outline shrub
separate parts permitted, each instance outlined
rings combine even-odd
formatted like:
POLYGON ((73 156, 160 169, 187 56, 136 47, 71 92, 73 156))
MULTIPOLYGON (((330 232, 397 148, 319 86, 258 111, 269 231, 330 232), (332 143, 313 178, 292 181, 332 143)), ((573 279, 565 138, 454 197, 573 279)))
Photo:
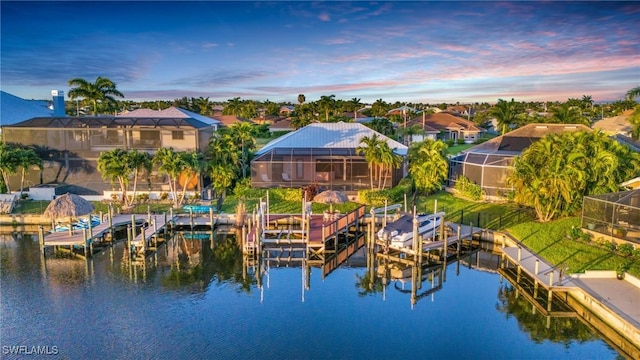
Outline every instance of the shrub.
POLYGON ((465 140, 461 138, 460 137, 457 141, 458 146, 459 145, 463 145, 465 144, 465 140))
POLYGON ((604 248, 609 251, 614 252, 616 249, 616 244, 612 241, 605 241, 603 245, 604 248))
POLYGON ((456 182, 454 187, 457 192, 461 195, 470 199, 476 201, 480 200, 484 194, 484 192, 478 184, 473 183, 470 179, 465 176, 460 176, 456 182))
POLYGON ((160 200, 163 201, 164 201, 168 200, 169 196, 170 195, 166 192, 162 192, 160 195, 160 200))
POLYGON ((625 243, 618 246, 617 249, 618 253, 623 256, 630 256, 633 254, 634 250, 633 246, 625 243))
POLYGON ((449 146, 447 147, 453 147, 451 146, 455 145, 455 141, 452 139, 448 139, 444 142, 449 146))
POLYGON ((258 199, 266 196, 266 189, 252 188, 251 185, 251 181, 248 177, 237 182, 235 187, 233 191, 234 195, 240 199, 258 199))
POLYGON ((149 194, 147 193, 144 193, 136 195, 136 200, 139 202, 143 203, 148 201, 149 199, 149 194))

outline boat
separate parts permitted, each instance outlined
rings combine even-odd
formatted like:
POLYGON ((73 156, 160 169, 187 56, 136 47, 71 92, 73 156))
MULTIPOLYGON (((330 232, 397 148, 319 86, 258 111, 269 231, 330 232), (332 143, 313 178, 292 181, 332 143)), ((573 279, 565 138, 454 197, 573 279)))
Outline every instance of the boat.
MULTIPOLYGON (((71 224, 73 230, 80 230, 89 228, 89 223, 87 218, 81 218, 71 224)), ((62 232, 69 231, 69 223, 57 223, 54 229, 52 229, 52 232, 62 232)), ((99 215, 91 215, 91 227, 96 227, 101 223, 99 215)))
MULTIPOLYGON (((410 247, 413 242, 413 227, 414 215, 410 214, 405 214, 398 219, 388 224, 383 228, 378 231, 377 235, 379 240, 388 241, 391 246, 400 247, 410 247)), ((443 212, 432 214, 420 214, 416 215, 418 222, 418 234, 425 239, 430 238, 434 238, 438 230, 445 213, 443 212)))

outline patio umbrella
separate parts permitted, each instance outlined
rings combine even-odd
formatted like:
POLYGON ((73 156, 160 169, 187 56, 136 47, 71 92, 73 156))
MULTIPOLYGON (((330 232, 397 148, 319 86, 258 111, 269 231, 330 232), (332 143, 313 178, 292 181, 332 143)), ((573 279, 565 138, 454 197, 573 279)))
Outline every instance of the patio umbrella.
POLYGON ((339 191, 333 190, 327 190, 315 196, 313 200, 319 203, 330 204, 330 212, 333 212, 333 204, 340 204, 344 203, 348 201, 347 195, 339 191))
POLYGON ((70 230, 72 227, 72 218, 76 218, 80 216, 89 214, 94 210, 94 206, 88 201, 76 194, 67 193, 56 198, 48 205, 43 214, 47 218, 51 219, 62 218, 69 218, 69 222, 70 230))

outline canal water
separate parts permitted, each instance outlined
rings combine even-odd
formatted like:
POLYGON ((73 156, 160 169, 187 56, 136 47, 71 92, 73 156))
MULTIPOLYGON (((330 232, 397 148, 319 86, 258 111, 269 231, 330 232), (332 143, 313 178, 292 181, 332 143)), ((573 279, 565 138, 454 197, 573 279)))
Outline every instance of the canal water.
POLYGON ((38 351, 68 359, 465 359, 612 359, 623 358, 591 328, 576 318, 547 318, 540 314, 495 271, 497 260, 488 253, 447 265, 440 288, 436 277, 425 273, 420 288, 411 293, 411 280, 382 280, 377 270, 367 269, 366 252, 361 251, 330 272, 318 267, 308 268, 295 260, 267 261, 251 264, 244 259, 232 236, 218 236, 214 241, 189 239, 183 236, 172 239, 145 267, 129 265, 123 243, 100 253, 91 260, 74 259, 62 254, 49 254, 43 264, 36 235, 0 235, 1 334, 2 358, 31 358, 38 351))

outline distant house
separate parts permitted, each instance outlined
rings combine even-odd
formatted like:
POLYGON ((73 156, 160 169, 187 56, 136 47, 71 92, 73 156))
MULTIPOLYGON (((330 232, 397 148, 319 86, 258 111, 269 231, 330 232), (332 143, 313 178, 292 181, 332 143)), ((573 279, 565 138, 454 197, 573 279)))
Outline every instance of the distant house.
POLYGON ((402 107, 392 109, 387 112, 387 116, 394 115, 406 115, 419 113, 420 111, 414 108, 407 106, 400 106, 402 107))
POLYGON ((286 132, 295 130, 291 123, 291 118, 281 117, 273 121, 269 126, 269 130, 271 133, 278 132, 286 132))
MULTIPOLYGON (((323 188, 351 191, 370 187, 369 165, 362 154, 358 154, 357 149, 362 139, 376 134, 386 141, 396 154, 406 158, 408 148, 394 140, 388 138, 361 124, 340 122, 336 123, 314 123, 278 138, 270 142, 257 152, 255 157, 251 162, 251 182, 253 187, 301 187, 311 184, 316 184, 323 188)), ((393 187, 406 175, 406 170, 404 165, 387 176, 386 187, 393 187)))
POLYGON ((422 115, 411 119, 410 123, 428 126, 429 131, 436 131, 440 134, 438 139, 458 141, 459 139, 463 139, 465 143, 472 143, 479 139, 482 133, 486 131, 486 130, 478 126, 473 122, 451 114, 447 112, 440 112, 438 113, 422 115))
POLYGON ((221 115, 217 116, 212 116, 211 118, 215 120, 220 122, 220 126, 223 127, 229 127, 237 123, 241 123, 245 122, 253 124, 253 121, 234 115, 221 115))
POLYGON ((294 111, 295 111, 295 107, 291 105, 283 105, 285 106, 281 106, 279 110, 279 114, 282 116, 291 116, 294 111))
MULTIPOLYGON (((8 142, 34 146, 45 160, 44 168, 41 174, 32 174, 27 180, 29 184, 63 183, 74 186, 73 192, 85 195, 96 195, 112 188, 111 184, 103 179, 96 169, 100 153, 118 148, 135 149, 153 154, 161 147, 171 147, 178 151, 204 151, 212 134, 218 129, 220 123, 216 120, 178 108, 172 107, 161 111, 145 109, 135 110, 119 116, 57 117, 37 117, 4 127, 4 139, 8 142)), ((164 182, 160 176, 152 178, 145 190, 161 190, 164 182)), ((12 186, 14 181, 20 181, 16 178, 11 178, 12 186)))
POLYGON ((421 117, 417 117, 407 122, 407 128, 412 128, 416 127, 420 129, 420 133, 410 135, 408 139, 408 143, 419 142, 424 141, 428 139, 437 140, 441 132, 437 129, 429 125, 429 124, 426 120, 428 114, 423 113, 421 117))
POLYGON ((469 178, 474 183, 480 185, 488 197, 505 197, 513 188, 506 184, 506 179, 513 171, 514 159, 532 144, 548 134, 581 131, 592 131, 589 127, 578 124, 574 125, 564 124, 529 124, 522 127, 473 147, 450 159, 448 182, 448 187, 454 187, 458 179, 462 176, 469 178))

